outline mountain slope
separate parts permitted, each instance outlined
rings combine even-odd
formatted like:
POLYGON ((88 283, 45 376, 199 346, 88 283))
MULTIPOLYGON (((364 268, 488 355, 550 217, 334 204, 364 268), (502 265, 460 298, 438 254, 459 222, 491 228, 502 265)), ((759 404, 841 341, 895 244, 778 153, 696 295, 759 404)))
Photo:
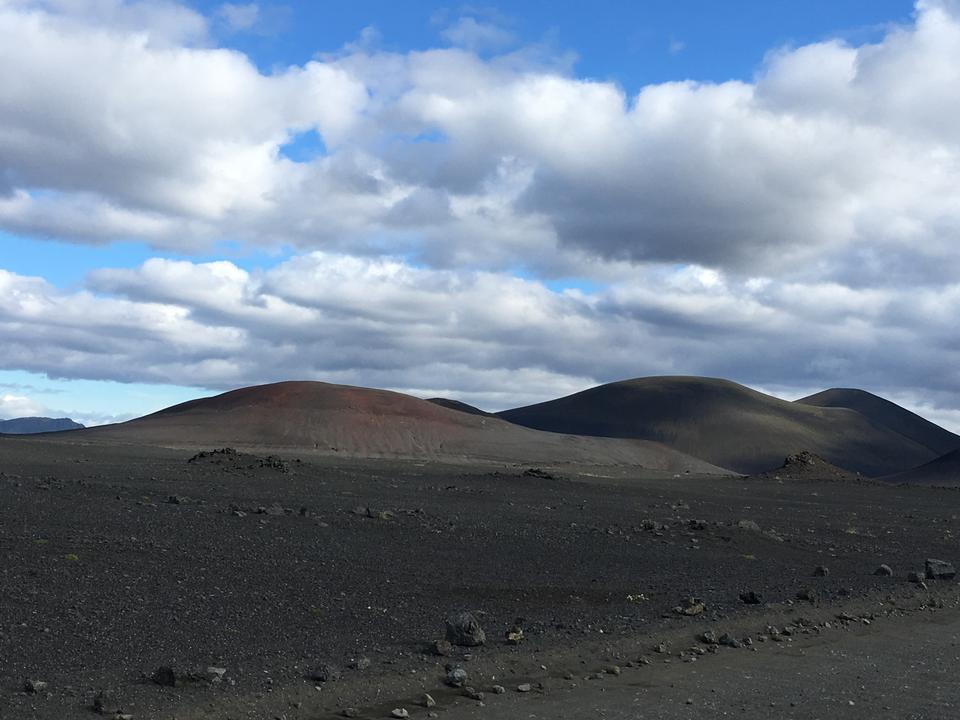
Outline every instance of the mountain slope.
POLYGON ((960 449, 950 452, 930 462, 915 468, 882 478, 886 481, 899 483, 922 484, 956 487, 960 486, 960 449))
POLYGON ((439 398, 430 398, 426 401, 452 410, 493 418, 494 414, 482 410, 476 407, 460 401, 451 399, 437 397, 439 398))
POLYGON ((800 399, 795 402, 820 407, 840 407, 855 410, 875 424, 886 427, 928 448, 938 456, 960 448, 960 436, 953 433, 890 401, 865 391, 857 389, 834 388, 800 399))
POLYGON ((90 429, 71 436, 75 440, 208 448, 225 445, 282 449, 363 457, 396 457, 450 459, 467 458, 523 463, 623 464, 673 472, 723 473, 728 472, 656 443, 558 435, 522 428, 494 417, 484 417, 449 409, 417 398, 393 392, 315 382, 284 382, 240 389, 210 398, 193 400, 127 423, 90 429))
POLYGON ((775 398, 726 380, 679 376, 635 379, 608 384, 548 402, 498 413, 499 417, 524 426, 554 432, 623 438, 634 437, 660 442, 685 453, 743 473, 756 473, 780 466, 785 456, 804 450, 812 451, 838 466, 874 477, 898 472, 932 460, 937 455, 928 448, 885 427, 874 424, 855 410, 794 403, 775 398))
POLYGON ((67 418, 27 417, 4 420, 0 420, 0 434, 28 434, 58 432, 69 430, 81 429, 85 426, 67 418))

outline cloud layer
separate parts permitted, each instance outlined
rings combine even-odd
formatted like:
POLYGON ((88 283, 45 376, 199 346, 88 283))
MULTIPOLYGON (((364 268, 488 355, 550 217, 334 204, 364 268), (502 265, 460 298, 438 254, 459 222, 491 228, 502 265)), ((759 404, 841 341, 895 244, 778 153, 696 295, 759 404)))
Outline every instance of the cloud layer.
MULTIPOLYGON (((587 259, 610 261, 689 263, 747 273, 808 274, 855 282, 879 282, 909 255, 914 266, 934 270, 955 261, 960 208, 954 189, 960 182, 957 115, 960 111, 960 21, 947 3, 921 2, 914 26, 893 29, 877 44, 852 47, 835 40, 770 53, 753 83, 668 83, 645 87, 632 98, 612 83, 579 79, 565 72, 563 60, 525 49, 483 59, 469 49, 499 28, 464 17, 443 32, 463 46, 400 55, 350 45, 342 52, 264 75, 241 53, 205 45, 204 18, 173 4, 8 1, 0 5, 0 184, 0 226, 14 232, 89 242, 144 239, 162 248, 190 249, 220 239, 360 253, 402 249, 435 266, 529 267, 543 273, 569 272, 587 259), (306 163, 289 160, 284 147, 318 135, 326 151, 306 163)), ((237 22, 252 18, 253 6, 225 5, 222 11, 237 22)))
POLYGON ((406 54, 377 50, 375 34, 306 63, 265 73, 243 54, 216 45, 216 27, 245 32, 258 20, 257 5, 224 4, 212 21, 179 4, 88 0, 0 0, 0 228, 14 234, 92 244, 144 240, 158 249, 200 254, 224 239, 249 247, 292 247, 293 258, 273 268, 248 272, 233 264, 153 259, 140 267, 94 271, 82 290, 63 291, 40 279, 0 271, 0 366, 63 376, 171 383, 218 388, 288 377, 308 377, 458 396, 492 408, 539 400, 604 380, 658 373, 704 373, 790 390, 849 384, 885 391, 932 410, 960 406, 956 318, 960 309, 960 123, 960 12, 953 2, 920 1, 912 25, 891 28, 878 42, 856 46, 833 40, 770 52, 751 81, 658 83, 629 96, 613 83, 577 78, 566 55, 523 45, 489 18, 453 18, 440 34, 449 47, 406 54), (553 279, 573 277, 591 292, 551 290, 553 279))

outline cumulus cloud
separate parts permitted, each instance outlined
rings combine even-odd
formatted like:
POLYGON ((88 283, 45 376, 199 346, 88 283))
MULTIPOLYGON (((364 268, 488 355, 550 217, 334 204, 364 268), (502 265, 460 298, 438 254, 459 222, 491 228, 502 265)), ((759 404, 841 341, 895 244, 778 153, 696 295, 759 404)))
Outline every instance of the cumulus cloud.
POLYGON ((294 377, 396 389, 422 396, 452 395, 492 410, 571 393, 597 383, 634 376, 685 373, 725 376, 788 393, 834 385, 856 385, 898 398, 949 421, 949 408, 960 406, 960 353, 952 324, 960 307, 960 284, 943 291, 857 290, 828 283, 780 285, 755 278, 745 281, 705 268, 657 269, 589 295, 577 290, 552 290, 537 281, 500 273, 439 270, 414 266, 395 258, 366 258, 315 252, 293 257, 272 268, 250 272, 225 261, 204 263, 153 258, 135 269, 103 269, 91 274, 83 291, 61 291, 39 279, 0 273, 0 341, 6 349, 0 365, 63 377, 101 378, 221 389, 294 377))
MULTIPOLYGON (((484 59, 465 47, 396 54, 353 44, 340 53, 264 75, 237 51, 190 45, 185 30, 178 45, 152 43, 141 5, 113 0, 18 2, 0 5, 0 94, 1 226, 15 232, 87 242, 136 239, 186 251, 222 238, 366 254, 399 249, 437 267, 526 267, 546 275, 583 267, 584 257, 602 263, 690 263, 734 272, 823 276, 850 283, 876 283, 907 265, 936 271, 958 260, 960 136, 953 118, 960 112, 960 20, 952 3, 920 2, 913 25, 893 28, 877 43, 855 46, 832 40, 770 53, 754 82, 666 83, 644 87, 633 97, 612 83, 579 79, 519 51, 484 59), (326 151, 307 163, 285 158, 284 146, 309 131, 319 133, 326 151)), ((486 21, 465 17, 446 31, 469 48, 468 31, 483 36, 486 21)), ((154 11, 195 20, 197 14, 174 5, 148 4, 154 11)), ((256 6, 229 5, 229 14, 243 25, 256 6)))
POLYGON ((0 393, 0 420, 24 417, 31 417, 42 416, 44 411, 43 406, 36 402, 25 396, 6 393, 0 393))

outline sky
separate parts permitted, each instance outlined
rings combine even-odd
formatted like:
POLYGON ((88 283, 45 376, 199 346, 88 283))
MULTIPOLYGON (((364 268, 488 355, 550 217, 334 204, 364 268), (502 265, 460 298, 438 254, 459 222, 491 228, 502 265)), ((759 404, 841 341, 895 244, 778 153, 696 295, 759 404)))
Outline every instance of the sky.
POLYGON ((791 400, 828 387, 859 387, 878 393, 960 432, 960 82, 960 0, 783 1, 513 2, 473 5, 377 0, 287 4, 102 0, 0 0, 0 417, 65 414, 89 425, 126 419, 201 395, 282 379, 310 379, 453 397, 493 411, 552 398, 616 379, 677 374, 725 377, 791 400))

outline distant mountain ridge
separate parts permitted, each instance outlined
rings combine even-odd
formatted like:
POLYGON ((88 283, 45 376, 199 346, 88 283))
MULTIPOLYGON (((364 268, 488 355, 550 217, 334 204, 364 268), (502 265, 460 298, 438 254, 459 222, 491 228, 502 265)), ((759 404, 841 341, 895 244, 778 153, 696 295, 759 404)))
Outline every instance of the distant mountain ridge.
POLYGON ((855 410, 873 422, 888 428, 928 448, 939 457, 960 448, 960 436, 953 433, 888 400, 863 390, 846 388, 832 388, 798 400, 797 403, 823 407, 840 407, 855 410))
POLYGON ((5 420, 0 420, 0 434, 31 434, 57 432, 72 430, 83 429, 85 426, 67 418, 28 417, 5 420))
POLYGON ((498 417, 531 428, 553 432, 608 437, 643 439, 658 442, 697 458, 750 475, 779 467, 784 457, 802 451, 811 452, 842 468, 874 477, 900 472, 931 461, 941 453, 852 409, 844 407, 820 407, 815 404, 789 402, 723 379, 680 376, 637 378, 603 385, 562 398, 498 413, 498 417))
POLYGON ((230 446, 370 458, 470 459, 543 464, 566 463, 594 465, 626 465, 673 473, 730 474, 727 470, 653 442, 570 436, 534 431, 494 417, 455 410, 398 392, 309 381, 289 381, 238 389, 212 397, 188 401, 125 423, 91 428, 69 436, 72 442, 111 442, 197 448, 230 446))

